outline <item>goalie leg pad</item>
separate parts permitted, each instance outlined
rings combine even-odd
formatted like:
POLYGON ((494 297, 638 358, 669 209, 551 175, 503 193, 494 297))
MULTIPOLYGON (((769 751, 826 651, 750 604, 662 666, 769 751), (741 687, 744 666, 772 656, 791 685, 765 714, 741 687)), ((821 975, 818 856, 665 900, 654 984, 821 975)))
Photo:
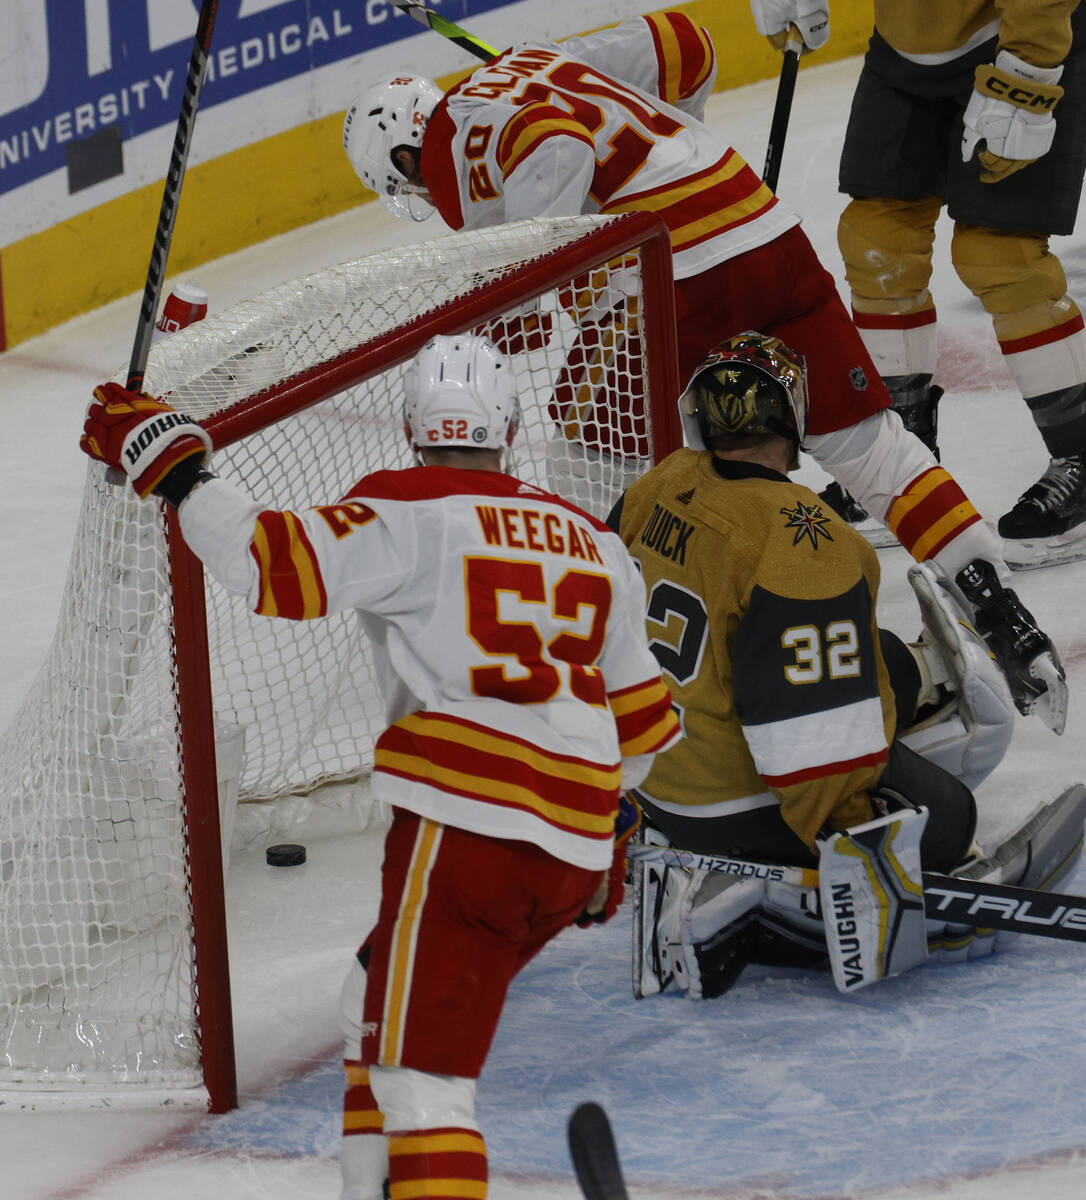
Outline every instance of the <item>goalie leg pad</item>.
POLYGON ((828 965, 826 936, 818 888, 767 880, 765 897, 759 917, 759 939, 755 961, 764 965, 823 969, 828 965))
POLYGON ((1043 891, 1059 891, 1080 864, 1086 820, 1086 786, 1076 782, 1053 799, 1038 806, 1022 824, 985 857, 967 863, 952 873, 956 876, 1043 891))
MULTIPOLYGON (((686 876, 678 869, 636 860, 631 869, 631 887, 633 914, 633 958, 632 967, 634 996, 638 999, 661 992, 669 985, 673 976, 669 946, 678 942, 678 913, 686 876)), ((643 823, 632 840, 651 845, 670 845, 668 840, 658 829, 643 823)))
POLYGON ((905 744, 958 777, 971 790, 979 785, 1003 759, 1013 734, 1016 710, 1005 679, 997 663, 932 564, 925 563, 912 566, 907 574, 922 614, 923 630, 920 643, 912 648, 922 674, 937 688, 945 689, 947 702, 931 718, 910 728, 901 738, 905 744))
POLYGON ((928 921, 928 941, 929 961, 939 964, 954 964, 986 957, 996 949, 1005 948, 1001 940, 998 946, 996 939, 1013 938, 1018 935, 986 929, 928 921))
POLYGON ((672 948, 671 961, 676 981, 691 999, 707 999, 722 995, 732 987, 745 967, 752 959, 758 939, 757 911, 765 893, 764 880, 695 870, 687 882, 679 908, 679 944, 672 948))
MULTIPOLYGON (((1039 805, 1022 824, 987 855, 969 862, 952 872, 955 876, 1042 891, 1060 891, 1081 864, 1086 818, 1086 786, 1078 783, 1067 788, 1052 800, 1039 805)), ((986 934, 990 945, 1000 951, 1007 949, 1020 935, 1006 930, 986 934)))
POLYGON ((919 844, 927 821, 927 809, 905 808, 830 837, 820 845, 819 883, 831 968, 838 991, 851 992, 924 962, 928 955, 919 844))

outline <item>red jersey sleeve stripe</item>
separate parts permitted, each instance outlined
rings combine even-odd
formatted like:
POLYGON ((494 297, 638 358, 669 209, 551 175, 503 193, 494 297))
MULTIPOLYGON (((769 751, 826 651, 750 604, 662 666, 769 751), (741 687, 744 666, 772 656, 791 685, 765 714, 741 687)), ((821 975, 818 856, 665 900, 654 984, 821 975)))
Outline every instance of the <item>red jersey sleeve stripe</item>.
POLYGON ((954 479, 942 467, 932 467, 910 483, 904 492, 893 501, 887 514, 886 524, 902 544, 919 562, 929 559, 965 530, 982 519, 980 515, 954 479))
POLYGON ((452 151, 452 144, 456 134, 456 126, 448 112, 448 94, 439 103, 428 121, 420 161, 421 169, 432 198, 442 218, 451 229, 458 230, 464 226, 464 220, 459 194, 456 165, 452 151))
POLYGON ((684 179, 678 183, 622 197, 600 209, 606 213, 629 211, 655 211, 668 226, 674 251, 678 251, 750 221, 772 208, 778 202, 772 192, 741 157, 732 150, 705 172, 684 179))
POLYGON ((581 140, 594 149, 594 144, 588 131, 582 124, 557 107, 541 104, 524 106, 504 127, 496 151, 497 163, 504 177, 508 177, 522 160, 532 153, 547 138, 557 136, 571 136, 581 140))
POLYGON ((885 763, 888 757, 888 750, 884 749, 861 757, 821 765, 781 775, 761 774, 767 785, 779 789, 839 775, 845 775, 860 769, 875 767, 885 763))
POLYGON ((609 694, 608 699, 616 723, 621 753, 625 757, 658 752, 677 740, 681 732, 678 719, 672 707, 671 695, 661 678, 648 683, 609 694))
POLYGON ((294 513, 266 511, 258 515, 251 550, 259 571, 260 585, 258 603, 254 611, 262 615, 299 619, 311 619, 325 614, 327 610, 327 596, 316 555, 302 524, 294 513))
POLYGON ((673 104, 694 94, 710 74, 714 65, 714 52, 711 39, 705 29, 696 25, 683 13, 670 11, 648 14, 644 18, 651 31, 656 50, 659 70, 658 92, 661 98, 667 102, 673 104))

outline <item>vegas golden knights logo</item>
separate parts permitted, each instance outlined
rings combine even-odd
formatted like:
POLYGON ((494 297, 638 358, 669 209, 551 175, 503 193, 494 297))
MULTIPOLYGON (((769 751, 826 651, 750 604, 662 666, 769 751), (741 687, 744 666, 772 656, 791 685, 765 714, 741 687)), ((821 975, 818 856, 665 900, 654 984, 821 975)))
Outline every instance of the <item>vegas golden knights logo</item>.
POLYGON ((734 385, 742 379, 741 373, 729 370, 720 373, 717 378, 724 386, 724 390, 713 395, 711 401, 711 423, 732 433, 740 433, 756 416, 758 411, 757 398, 757 388, 754 384, 742 391, 738 391, 734 385))
POLYGON ((825 515, 820 505, 807 506, 798 500, 794 508, 782 507, 779 512, 787 518, 785 525, 794 531, 793 547, 805 539, 809 539, 812 546, 817 550, 820 537, 831 542, 835 540, 827 527, 830 522, 830 517, 825 515))

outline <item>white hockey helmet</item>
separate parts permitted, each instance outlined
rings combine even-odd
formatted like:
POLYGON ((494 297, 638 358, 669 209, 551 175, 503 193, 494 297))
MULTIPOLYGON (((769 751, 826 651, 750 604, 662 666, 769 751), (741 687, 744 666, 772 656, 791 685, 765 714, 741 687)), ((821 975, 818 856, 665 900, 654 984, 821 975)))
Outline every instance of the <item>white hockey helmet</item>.
POLYGON ((487 339, 471 334, 434 337, 421 349, 409 367, 404 380, 404 431, 416 455, 424 448, 445 447, 507 449, 512 443, 521 417, 511 365, 487 339))
POLYGON ((428 120, 444 93, 432 80, 417 76, 401 74, 367 88, 352 104, 345 114, 343 129, 343 145, 350 162, 365 186, 376 193, 387 210, 399 217, 420 221, 431 215, 433 207, 425 196, 425 189, 409 183, 396 166, 392 156, 393 149, 402 146, 420 149, 428 120))
POLYGON ((774 433, 801 444, 805 435, 808 405, 805 358, 776 338, 748 330, 721 343, 700 362, 679 401, 681 421, 689 447, 703 451, 712 436, 774 433))

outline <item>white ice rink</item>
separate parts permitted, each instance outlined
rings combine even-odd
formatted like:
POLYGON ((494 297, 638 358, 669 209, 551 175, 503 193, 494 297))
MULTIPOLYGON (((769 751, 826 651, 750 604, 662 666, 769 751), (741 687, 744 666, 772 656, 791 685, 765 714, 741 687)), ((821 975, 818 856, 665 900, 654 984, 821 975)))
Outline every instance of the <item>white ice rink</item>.
MULTIPOLYGON (((1082 1200, 1086 1187, 1086 946, 1035 938, 980 963, 923 968, 846 998, 825 975, 751 968, 726 998, 697 1004, 671 994, 635 1002, 629 985, 629 918, 626 912, 604 929, 564 933, 515 983, 479 1092, 479 1116, 491 1151, 491 1196, 498 1200, 563 1200, 576 1194, 564 1141, 566 1116, 583 1099, 600 1100, 611 1114, 632 1197, 856 1200, 1082 1200)), ((309 863, 291 871, 264 866, 262 832, 234 842, 227 896, 241 1108, 220 1118, 188 1110, 0 1111, 0 1194, 7 1200, 219 1200, 338 1197, 339 1053, 336 1006, 341 978, 375 911, 379 837, 350 830, 351 807, 339 795, 310 808, 307 829, 278 828, 307 842, 309 863)), ((134 295, 0 355, 0 563, 0 728, 10 720, 44 657, 55 625, 86 468, 76 442, 92 387, 128 362, 140 297, 134 295)), ((987 318, 950 271, 944 235, 933 285, 941 317, 942 457, 986 517, 995 520, 1041 472, 1048 457, 1003 367, 987 318)), ((1073 699, 1066 734, 1058 740, 1034 719, 1021 719, 1004 766, 978 790, 982 841, 1008 828, 1036 801, 1086 774, 1086 562, 1016 575, 1016 587, 1063 654, 1073 699)), ((804 215, 807 233, 838 280, 836 164, 859 59, 802 72, 780 179, 780 196, 804 215)), ((281 281, 406 240, 440 236, 438 220, 410 228, 371 204, 193 271, 219 310, 281 281)), ((758 168, 764 155, 775 84, 767 82, 714 98, 710 120, 758 168)), ((883 551, 882 622, 912 638, 920 626, 905 580, 906 553, 883 551)), ((1086 254, 1081 237, 1053 242, 1080 302, 1086 299, 1086 254)), ((1081 869, 1072 890, 1086 892, 1081 869)))

